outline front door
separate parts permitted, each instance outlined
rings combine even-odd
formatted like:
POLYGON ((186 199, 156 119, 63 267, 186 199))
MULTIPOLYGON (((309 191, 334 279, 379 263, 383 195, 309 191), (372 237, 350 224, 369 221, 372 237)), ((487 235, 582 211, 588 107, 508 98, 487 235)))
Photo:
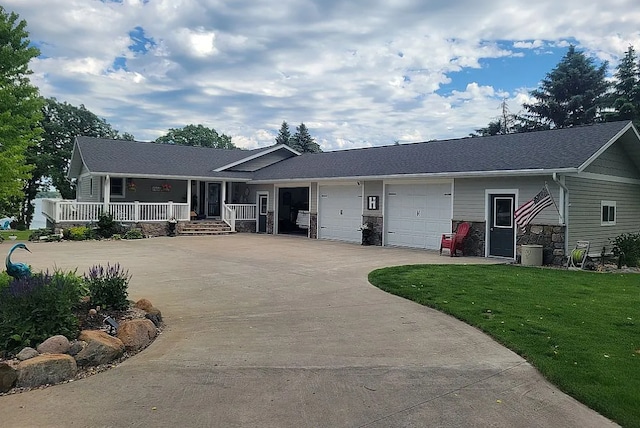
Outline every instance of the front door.
POLYGON ((258 233, 267 233, 267 224, 268 202, 268 194, 258 194, 258 233))
POLYGON ((207 183, 207 217, 220 217, 220 203, 221 183, 207 183))
POLYGON ((490 217, 489 222, 490 226, 489 237, 489 255, 513 258, 515 249, 514 245, 515 232, 514 213, 515 194, 501 194, 499 195, 490 195, 490 217))

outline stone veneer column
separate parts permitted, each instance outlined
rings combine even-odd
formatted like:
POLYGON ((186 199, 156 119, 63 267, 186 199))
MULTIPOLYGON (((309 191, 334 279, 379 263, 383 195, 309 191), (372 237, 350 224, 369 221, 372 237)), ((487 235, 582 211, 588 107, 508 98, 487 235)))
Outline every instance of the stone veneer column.
POLYGON ((383 222, 383 217, 379 216, 368 216, 364 215, 363 218, 363 224, 367 224, 371 227, 372 233, 370 239, 370 245, 382 246, 383 222))
POLYGON ((309 238, 313 239, 317 239, 317 213, 310 213, 309 237, 309 238))
POLYGON ((266 233, 269 234, 273 234, 274 232, 274 212, 272 211, 268 211, 267 214, 267 218, 266 233))
MULTIPOLYGON (((463 252, 465 256, 472 256, 485 257, 486 228, 486 222, 466 222, 470 224, 470 229, 467 237, 464 242, 464 250, 463 252)), ((452 223, 452 231, 456 230, 459 224, 465 222, 460 220, 454 220, 452 223)))
POLYGON ((524 231, 519 229, 517 238, 516 253, 519 259, 522 245, 534 244, 543 246, 543 264, 547 265, 551 264, 556 265, 561 265, 564 263, 565 251, 565 226, 553 225, 527 225, 524 231))

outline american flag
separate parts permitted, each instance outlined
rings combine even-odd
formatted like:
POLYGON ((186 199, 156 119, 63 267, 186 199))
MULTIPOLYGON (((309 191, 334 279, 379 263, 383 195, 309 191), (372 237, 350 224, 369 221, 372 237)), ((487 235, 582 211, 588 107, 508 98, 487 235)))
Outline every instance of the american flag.
POLYGON ((520 228, 524 228, 528 224, 543 210, 554 203, 553 199, 546 186, 535 196, 535 197, 524 204, 517 209, 514 214, 515 222, 520 228))

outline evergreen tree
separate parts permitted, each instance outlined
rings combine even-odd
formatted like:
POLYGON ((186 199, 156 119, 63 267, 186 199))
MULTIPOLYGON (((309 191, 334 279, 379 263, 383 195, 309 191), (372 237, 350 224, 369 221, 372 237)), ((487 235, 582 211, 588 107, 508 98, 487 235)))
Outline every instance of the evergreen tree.
POLYGON ((640 65, 633 46, 629 46, 624 57, 616 68, 614 88, 610 98, 610 106, 614 111, 607 114, 605 118, 609 121, 620 120, 633 120, 636 126, 640 126, 640 65))
POLYGON ((289 145, 291 142, 291 136, 290 132, 289 127, 286 121, 283 121, 280 129, 275 141, 276 144, 282 144, 289 145))
POLYGON ((29 67, 29 62, 40 54, 38 49, 29 45, 28 33, 26 29, 27 21, 19 20, 17 13, 9 13, 0 5, 0 215, 17 215, 19 211, 19 203, 22 198, 23 185, 30 177, 31 167, 27 161, 27 156, 32 145, 36 142, 41 131, 39 126, 41 101, 37 88, 30 83, 28 76, 32 73, 29 67))
POLYGON ((322 151, 320 147, 311 136, 306 126, 303 122, 296 128, 296 132, 291 139, 291 143, 290 146, 295 150, 301 153, 317 153, 322 151))
POLYGON ((607 61, 597 68, 592 58, 587 58, 583 52, 579 51, 572 45, 558 64, 546 77, 542 82, 541 87, 529 93, 537 102, 523 105, 528 112, 528 119, 534 123, 537 128, 563 128, 578 125, 590 124, 599 120, 599 115, 608 87, 605 76, 608 65, 607 61))

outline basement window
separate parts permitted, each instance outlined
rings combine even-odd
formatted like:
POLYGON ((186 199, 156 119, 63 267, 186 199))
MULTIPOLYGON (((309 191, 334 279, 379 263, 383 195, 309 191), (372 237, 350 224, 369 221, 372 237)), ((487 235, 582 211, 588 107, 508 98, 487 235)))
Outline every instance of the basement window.
POLYGON ((612 225, 616 225, 616 201, 601 201, 601 225, 605 226, 612 225))

